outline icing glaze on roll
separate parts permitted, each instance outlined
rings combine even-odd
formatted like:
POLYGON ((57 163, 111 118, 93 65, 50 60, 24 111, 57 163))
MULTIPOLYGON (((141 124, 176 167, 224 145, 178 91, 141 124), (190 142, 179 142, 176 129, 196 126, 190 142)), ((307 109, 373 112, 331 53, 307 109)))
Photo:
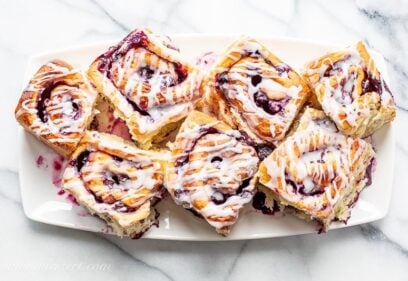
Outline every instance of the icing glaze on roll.
POLYGON ((254 176, 257 170, 259 160, 255 149, 242 141, 241 134, 237 131, 233 130, 224 124, 202 113, 192 112, 184 123, 172 147, 172 165, 168 173, 167 187, 177 203, 192 209, 206 219, 208 223, 217 229, 220 233, 227 234, 231 225, 236 221, 240 209, 251 200, 254 190, 254 176))

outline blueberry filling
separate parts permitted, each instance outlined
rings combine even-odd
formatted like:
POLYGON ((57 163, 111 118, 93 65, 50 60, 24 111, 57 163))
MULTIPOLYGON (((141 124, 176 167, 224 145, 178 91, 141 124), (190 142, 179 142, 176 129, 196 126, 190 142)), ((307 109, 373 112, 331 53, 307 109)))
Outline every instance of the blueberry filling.
POLYGON ((246 178, 248 179, 243 180, 239 187, 238 188, 236 192, 236 195, 238 195, 242 193, 243 192, 243 188, 244 190, 249 184, 251 180, 251 178, 246 178))
POLYGON ((113 209, 117 211, 122 213, 126 213, 135 212, 136 210, 136 208, 132 207, 130 207, 124 204, 123 202, 119 201, 114 204, 113 209))
POLYGON ((176 82, 173 77, 169 74, 165 74, 161 76, 160 85, 161 89, 162 88, 172 87, 176 85, 176 82))
POLYGON ((137 70, 137 74, 143 79, 146 80, 146 81, 151 79, 153 76, 155 72, 155 71, 148 66, 143 66, 145 67, 141 67, 137 70))
POLYGON ((62 82, 49 82, 49 83, 45 85, 45 86, 39 94, 38 96, 37 105, 36 103, 37 114, 41 121, 44 123, 48 121, 48 116, 46 115, 45 108, 45 102, 50 99, 52 91, 57 87, 65 84, 62 82))
POLYGON ((117 162, 122 162, 123 160, 123 159, 117 156, 112 156, 112 160, 113 159, 117 162))
POLYGON ((181 196, 186 193, 186 191, 181 189, 178 189, 174 191, 174 196, 176 199, 180 199, 181 196))
POLYGON ((285 107, 289 100, 288 98, 285 98, 281 100, 272 100, 268 98, 266 94, 260 91, 259 91, 254 94, 254 100, 256 105, 261 108, 266 112, 272 115, 274 115, 282 111, 283 108, 285 107))
POLYGON ((116 46, 110 47, 108 51, 100 56, 98 59, 100 59, 100 62, 98 66, 98 70, 103 73, 107 74, 108 78, 110 78, 110 70, 113 62, 124 56, 130 49, 142 47, 146 48, 149 42, 147 35, 142 31, 136 30, 119 42, 116 46))
POLYGON ((324 189, 322 188, 314 188, 310 191, 306 191, 305 187, 302 183, 300 186, 299 184, 298 191, 299 193, 305 196, 312 196, 324 193, 324 189))
POLYGON ((216 156, 211 159, 211 163, 218 162, 222 162, 223 160, 221 157, 217 156, 216 156))
POLYGON ((226 85, 229 81, 227 72, 223 72, 216 75, 215 84, 215 86, 217 90, 222 92, 225 93, 227 89, 226 86, 226 85))
MULTIPOLYGON (((105 197, 98 195, 92 190, 88 190, 94 197, 97 202, 102 203, 111 204, 115 204, 113 208, 118 211, 121 212, 131 212, 135 211, 135 209, 127 206, 122 203, 123 202, 118 202, 116 198, 111 194, 105 197)), ((113 188, 114 185, 120 185, 124 183, 124 182, 130 178, 126 175, 122 174, 114 174, 112 175, 107 175, 103 182, 104 185, 109 188, 113 188)), ((121 189, 125 192, 129 190, 126 188, 121 189)))
POLYGON ((281 63, 278 65, 273 64, 270 60, 266 58, 265 61, 266 63, 270 65, 277 71, 279 75, 282 75, 283 73, 287 73, 291 71, 293 69, 290 66, 284 63, 281 63))
POLYGON ((249 184, 251 180, 251 178, 249 178, 242 181, 242 182, 236 191, 235 194, 225 193, 227 194, 220 192, 215 192, 211 195, 210 199, 214 204, 219 205, 223 204, 229 197, 236 195, 240 195, 245 198, 245 197, 251 193, 248 191, 245 192, 244 190, 249 184))
POLYGON ((367 167, 365 173, 365 177, 367 180, 366 186, 368 186, 372 184, 372 179, 373 167, 375 159, 376 158, 372 158, 369 165, 367 167))
POLYGON ((82 152, 81 152, 76 159, 72 160, 70 164, 75 167, 76 167, 78 171, 81 171, 82 167, 85 165, 88 160, 90 153, 90 151, 86 150, 82 152))
POLYGON ((271 215, 273 215, 280 210, 279 206, 275 200, 274 199, 272 208, 267 207, 265 204, 266 200, 266 196, 265 193, 259 191, 255 193, 252 203, 253 208, 260 211, 264 214, 271 215))
POLYGON ((175 167, 180 167, 184 165, 188 162, 189 158, 189 154, 193 151, 199 139, 200 139, 206 135, 210 134, 214 134, 219 133, 218 130, 212 127, 208 127, 210 128, 201 128, 200 131, 199 135, 193 142, 189 143, 188 147, 185 148, 185 152, 184 155, 181 156, 176 159, 175 163, 175 167))
POLYGON ((306 190, 305 186, 301 183, 300 184, 295 182, 290 179, 286 178, 286 184, 292 187, 294 191, 300 193, 301 195, 308 196, 312 196, 324 193, 324 189, 315 186, 314 188, 310 190, 306 190))
POLYGON ((255 75, 251 77, 251 84, 255 87, 260 83, 262 82, 262 77, 259 75, 255 75))
POLYGON ((123 174, 115 174, 111 175, 108 175, 103 181, 104 185, 105 185, 109 187, 113 187, 116 183, 116 185, 120 185, 127 181, 129 178, 127 175, 123 174))
POLYGON ((73 109, 73 113, 74 113, 72 118, 75 120, 79 119, 81 115, 81 111, 79 111, 80 105, 78 103, 74 102, 72 104, 73 109))
MULTIPOLYGON (((172 87, 176 85, 176 81, 175 80, 171 75, 170 73, 160 73, 160 87, 163 88, 172 87)), ((144 81, 148 81, 152 78, 156 71, 152 69, 148 66, 143 66, 145 67, 140 67, 137 71, 138 76, 142 78, 144 81)))
MULTIPOLYGON (((391 93, 387 85, 381 78, 379 79, 368 72, 367 68, 364 66, 364 78, 361 83, 362 89, 362 94, 370 92, 375 92, 382 96, 383 89, 390 93, 391 93)), ((328 66, 326 70, 323 75, 323 77, 329 77, 344 72, 342 67, 345 61, 349 59, 352 56, 348 55, 343 58, 344 59, 339 60, 332 64, 328 66)), ((353 101, 352 94, 354 90, 354 82, 352 88, 348 91, 344 91, 342 88, 342 94, 343 98, 350 95, 351 101, 353 101)), ((347 81, 345 77, 339 84, 343 87, 347 81)))
POLYGON ((225 202, 229 196, 227 194, 227 196, 220 192, 216 192, 212 194, 210 199, 213 203, 217 205, 221 205, 221 204, 225 203, 225 202))
POLYGON ((345 78, 342 79, 339 84, 341 87, 341 101, 338 102, 342 103, 348 100, 349 102, 353 102, 354 100, 353 94, 355 87, 355 82, 356 78, 357 77, 353 76, 347 79, 345 78), (346 83, 351 83, 352 85, 350 88, 346 89, 345 87, 346 83))
POLYGON ((362 81, 362 85, 363 93, 374 92, 379 93, 379 95, 381 95, 383 89, 381 81, 372 75, 367 72, 367 70, 364 71, 365 77, 366 78, 362 81))
POLYGON ((335 75, 340 72, 343 72, 343 68, 342 67, 345 61, 347 61, 351 56, 352 55, 347 55, 343 58, 342 59, 330 64, 325 71, 323 75, 323 77, 329 77, 335 75))
POLYGON ((245 56, 256 58, 260 58, 261 56, 261 54, 259 50, 254 50, 256 51, 250 50, 245 50, 245 56))
POLYGON ((261 161, 268 157, 273 151, 273 147, 268 145, 256 145, 255 148, 257 152, 258 156, 258 157, 260 160, 261 161))
POLYGON ((274 65, 275 70, 280 74, 278 75, 284 74, 282 73, 287 73, 291 71, 291 67, 289 65, 285 64, 282 64, 278 65, 274 65))

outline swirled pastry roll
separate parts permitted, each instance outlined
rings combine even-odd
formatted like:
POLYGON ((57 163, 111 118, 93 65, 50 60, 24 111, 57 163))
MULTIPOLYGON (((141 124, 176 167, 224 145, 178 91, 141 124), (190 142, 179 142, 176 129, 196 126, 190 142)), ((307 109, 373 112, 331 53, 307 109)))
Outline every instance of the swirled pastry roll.
POLYGON ((68 166, 64 172, 62 183, 63 188, 74 196, 79 203, 85 207, 93 214, 97 215, 108 223, 118 236, 129 236, 133 238, 138 238, 153 225, 157 222, 158 214, 152 206, 161 195, 164 190, 163 183, 165 163, 162 155, 157 152, 141 150, 131 143, 119 137, 89 130, 72 156, 68 166))
POLYGON ((313 88, 318 100, 326 114, 335 122, 337 127, 345 134, 355 137, 365 137, 370 135, 385 124, 390 122, 395 118, 396 112, 396 107, 390 90, 377 69, 364 43, 360 41, 355 45, 343 50, 327 54, 307 64, 304 76, 307 77, 310 83, 313 88))
POLYGON ((201 81, 201 76, 197 68, 196 68, 181 57, 177 48, 173 46, 169 38, 156 35, 145 29, 137 29, 96 59, 88 69, 88 73, 96 87, 114 107, 118 114, 126 123, 134 140, 142 147, 149 148, 153 142, 160 142, 160 137, 175 128, 179 122, 186 117, 193 108, 195 103, 199 98, 198 88, 201 81))
POLYGON ((252 38, 241 38, 228 47, 204 81, 202 85, 202 92, 204 92, 204 99, 202 103, 209 107, 212 113, 232 127, 239 130, 249 136, 255 143, 270 144, 283 139, 291 124, 310 94, 308 86, 298 74, 290 67, 273 54, 264 46, 252 38))
POLYGON ((299 216, 305 219, 311 219, 320 222, 323 230, 326 230, 331 221, 336 220, 346 221, 350 215, 350 210, 357 198, 359 193, 367 183, 368 179, 366 172, 370 170, 372 160, 375 154, 370 144, 360 139, 349 138, 339 133, 331 132, 325 129, 317 129, 299 131, 285 141, 267 158, 260 164, 259 173, 259 182, 263 185, 262 189, 267 190, 266 195, 272 197, 283 207, 288 206, 294 209, 299 216))
POLYGON ((257 169, 259 160, 255 149, 244 142, 241 134, 224 123, 199 111, 193 111, 184 122, 171 148, 172 157, 166 175, 165 185, 175 202, 201 216, 222 235, 228 235, 232 226, 236 222, 241 208, 252 199, 257 169))
POLYGON ((93 106, 97 97, 97 93, 89 83, 84 75, 80 72, 73 69, 71 65, 61 60, 53 60, 40 67, 24 90, 15 110, 15 116, 19 123, 29 132, 37 137, 46 144, 52 148, 58 153, 65 157, 69 156, 75 149, 84 133, 92 118, 93 106))

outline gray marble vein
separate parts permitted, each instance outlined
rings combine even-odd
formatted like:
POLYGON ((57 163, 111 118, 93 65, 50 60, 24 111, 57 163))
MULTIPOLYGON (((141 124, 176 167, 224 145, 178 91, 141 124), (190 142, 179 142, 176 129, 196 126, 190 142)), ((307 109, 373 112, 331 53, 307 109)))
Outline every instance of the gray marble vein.
POLYGON ((363 234, 363 235, 374 242, 380 242, 385 243, 390 246, 395 250, 399 252, 407 258, 408 258, 408 249, 405 248, 401 245, 387 237, 380 229, 376 227, 371 224, 366 224, 361 226, 360 227, 363 234))
POLYGON ((93 0, 89 0, 90 2, 94 4, 94 6, 98 9, 109 19, 124 32, 128 33, 132 30, 131 29, 127 27, 117 19, 109 13, 107 9, 105 9, 103 5, 97 1, 93 0))
POLYGON ((228 269, 227 274, 225 279, 226 281, 230 280, 231 274, 236 268, 239 258, 243 255, 245 250, 250 242, 251 241, 246 241, 241 245, 238 253, 234 259, 233 259, 231 264, 229 268, 228 269))

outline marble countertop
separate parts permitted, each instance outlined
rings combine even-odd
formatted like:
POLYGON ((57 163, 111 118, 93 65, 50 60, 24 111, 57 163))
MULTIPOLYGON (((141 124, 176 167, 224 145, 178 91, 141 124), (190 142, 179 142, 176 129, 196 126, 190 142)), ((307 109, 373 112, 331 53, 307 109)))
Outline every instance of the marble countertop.
POLYGON ((406 207, 408 172, 408 94, 408 68, 405 64, 408 60, 408 1, 401 0, 383 1, 358 0, 354 1, 264 1, 260 0, 240 1, 207 0, 198 2, 183 0, 162 1, 156 0, 131 1, 95 0, 85 1, 43 0, 39 1, 0 1, 0 50, 2 93, 3 98, 0 108, 0 145, 0 217, 3 223, 0 229, 0 270, 1 280, 71 280, 75 278, 92 280, 206 280, 408 280, 408 214, 406 207), (335 231, 321 235, 314 234, 285 238, 228 242, 180 242, 122 239, 107 235, 71 230, 30 221, 24 215, 21 203, 18 178, 17 149, 17 125, 12 114, 18 99, 27 59, 30 54, 81 44, 117 39, 139 26, 147 26, 159 33, 237 33, 295 37, 305 39, 313 39, 347 45, 361 38, 385 56, 391 79, 391 84, 399 109, 395 124, 397 136, 393 194, 390 211, 386 218, 378 222, 335 231))

